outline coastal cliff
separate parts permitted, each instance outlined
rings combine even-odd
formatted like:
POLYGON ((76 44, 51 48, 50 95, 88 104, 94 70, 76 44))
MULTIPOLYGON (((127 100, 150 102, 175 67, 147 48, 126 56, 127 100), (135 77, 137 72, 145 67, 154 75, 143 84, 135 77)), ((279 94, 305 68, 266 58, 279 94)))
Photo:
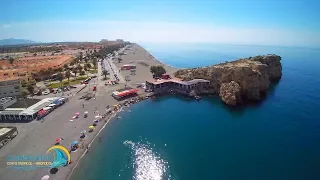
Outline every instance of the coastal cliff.
POLYGON ((185 80, 199 79, 203 79, 210 80, 210 84, 209 93, 216 94, 220 96, 224 102, 228 105, 235 105, 240 104, 248 100, 260 100, 261 98, 267 91, 271 82, 279 80, 282 76, 282 72, 281 57, 277 55, 267 55, 263 56, 259 56, 251 57, 230 62, 223 63, 211 66, 205 67, 188 69, 184 69, 178 70, 175 74, 176 77, 185 80))

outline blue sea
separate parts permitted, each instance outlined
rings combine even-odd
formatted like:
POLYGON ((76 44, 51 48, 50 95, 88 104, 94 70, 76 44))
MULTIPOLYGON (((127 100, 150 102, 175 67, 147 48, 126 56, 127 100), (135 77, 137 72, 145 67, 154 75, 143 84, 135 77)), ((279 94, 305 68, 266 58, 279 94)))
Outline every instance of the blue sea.
POLYGON ((90 151, 82 160, 72 176, 72 180, 100 180, 104 179, 119 180, 250 180, 320 180, 320 50, 315 49, 282 47, 218 45, 202 44, 167 45, 163 44, 142 45, 158 59, 173 66, 185 68, 204 66, 251 56, 267 54, 276 54, 282 56, 283 76, 279 82, 271 86, 268 95, 264 101, 255 105, 248 105, 242 108, 230 108, 224 105, 218 97, 204 97, 200 102, 180 97, 169 96, 160 98, 154 101, 150 100, 137 104, 130 108, 131 112, 125 111, 121 113, 122 119, 112 121, 100 135, 101 141, 95 141, 90 151))

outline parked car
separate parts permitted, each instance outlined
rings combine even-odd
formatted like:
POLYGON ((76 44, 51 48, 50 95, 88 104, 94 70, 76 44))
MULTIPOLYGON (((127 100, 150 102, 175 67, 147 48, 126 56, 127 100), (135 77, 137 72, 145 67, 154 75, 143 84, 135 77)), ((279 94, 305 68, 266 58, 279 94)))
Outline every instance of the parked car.
POLYGON ((95 78, 98 76, 94 75, 90 77, 95 78))
POLYGON ((50 94, 50 91, 46 91, 42 92, 42 95, 46 95, 50 94))
POLYGON ((68 87, 73 88, 78 88, 75 86, 69 85, 71 86, 68 87))

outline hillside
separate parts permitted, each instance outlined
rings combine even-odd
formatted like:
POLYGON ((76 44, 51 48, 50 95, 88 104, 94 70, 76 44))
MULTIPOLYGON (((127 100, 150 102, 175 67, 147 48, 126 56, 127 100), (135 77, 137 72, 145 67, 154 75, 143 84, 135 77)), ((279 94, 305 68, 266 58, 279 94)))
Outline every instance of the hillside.
POLYGON ((34 41, 23 39, 18 39, 10 38, 8 39, 1 39, 0 42, 0 46, 7 45, 13 45, 24 44, 28 44, 37 43, 34 41))

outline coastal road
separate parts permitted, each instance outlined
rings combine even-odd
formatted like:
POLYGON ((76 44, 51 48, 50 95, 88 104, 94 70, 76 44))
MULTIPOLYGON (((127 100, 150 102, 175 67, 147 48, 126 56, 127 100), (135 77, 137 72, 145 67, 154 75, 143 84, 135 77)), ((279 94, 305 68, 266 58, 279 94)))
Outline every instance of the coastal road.
POLYGON ((105 68, 110 74, 110 80, 119 80, 120 83, 125 83, 125 81, 123 77, 119 71, 119 70, 115 65, 112 60, 112 58, 106 58, 101 62, 103 62, 101 66, 102 66, 102 72, 105 68))
MULTIPOLYGON (((3 147, 0 154, 0 180, 18 180, 22 179, 29 180, 40 180, 45 175, 50 175, 50 180, 63 180, 68 173, 72 164, 66 167, 60 168, 58 173, 53 175, 49 172, 51 168, 40 168, 33 170, 16 170, 7 168, 6 160, 8 156, 13 155, 35 155, 33 156, 45 155, 48 148, 55 144, 55 138, 62 137, 64 140, 60 143, 67 148, 69 148, 72 142, 79 139, 81 130, 88 129, 88 127, 93 124, 95 107, 100 112, 104 112, 106 105, 112 105, 118 102, 111 97, 100 94, 96 99, 92 99, 88 101, 82 100, 75 98, 70 99, 66 104, 56 109, 48 115, 45 118, 43 122, 39 121, 33 121, 29 123, 24 123, 14 124, 16 125, 20 134, 3 147), (79 112, 81 113, 80 117, 72 122, 71 119, 75 112, 79 112), (88 118, 83 118, 83 112, 88 110, 89 114, 88 118), (84 104, 84 108, 82 108, 82 104, 84 104)), ((81 155, 80 151, 71 153, 72 160, 78 159, 81 155)), ((88 133, 88 139, 83 142, 88 143, 92 137, 92 133, 88 133)), ((100 122, 98 126, 103 126, 100 122)), ((104 92, 109 94, 110 92, 104 92)))

